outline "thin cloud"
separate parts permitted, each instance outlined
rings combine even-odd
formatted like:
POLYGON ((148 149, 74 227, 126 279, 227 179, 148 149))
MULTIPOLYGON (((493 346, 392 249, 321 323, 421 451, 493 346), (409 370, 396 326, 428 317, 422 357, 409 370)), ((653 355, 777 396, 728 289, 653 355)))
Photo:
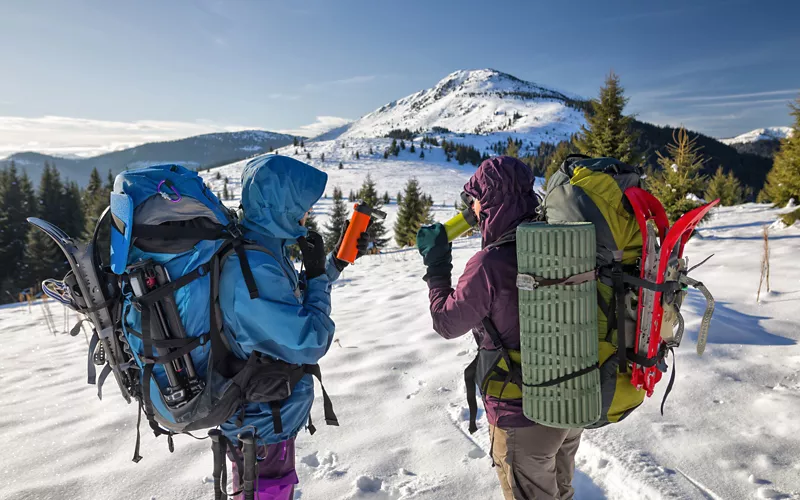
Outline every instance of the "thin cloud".
POLYGON ((313 138, 336 128, 346 125, 353 121, 346 118, 331 116, 316 116, 316 122, 292 129, 279 130, 278 132, 288 134, 313 138))
POLYGON ((299 99, 300 97, 299 95, 291 94, 277 93, 273 93, 266 96, 270 99, 277 100, 291 101, 299 99))
POLYGON ((714 103, 693 104, 690 106, 701 107, 740 107, 759 106, 764 104, 779 103, 789 103, 788 97, 783 99, 767 99, 748 101, 737 101, 714 103))
POLYGON ((192 122, 145 120, 129 122, 111 121, 55 116, 47 116, 34 118, 7 116, 0 116, 0 158, 17 152, 30 151, 59 155, 92 156, 149 142, 173 140, 206 133, 235 131, 252 129, 257 127, 230 125, 224 125, 205 120, 192 122))
POLYGON ((740 99, 756 97, 761 97, 779 95, 783 95, 796 94, 800 93, 800 89, 788 89, 784 90, 780 90, 760 92, 722 95, 706 96, 676 97, 669 100, 676 101, 693 102, 698 101, 707 101, 733 99, 740 99))
POLYGON ((373 81, 377 78, 377 75, 362 75, 341 79, 307 84, 303 87, 307 90, 318 90, 327 88, 333 86, 343 86, 366 83, 373 81))

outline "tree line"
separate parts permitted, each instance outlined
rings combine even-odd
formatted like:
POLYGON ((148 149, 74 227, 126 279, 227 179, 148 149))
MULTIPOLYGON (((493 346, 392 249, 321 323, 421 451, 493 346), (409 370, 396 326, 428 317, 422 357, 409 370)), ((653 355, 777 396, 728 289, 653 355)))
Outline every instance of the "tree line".
MULTIPOLYGON (((0 288, 4 291, 0 302, 16 301, 18 293, 27 289, 38 290, 42 279, 63 276, 69 269, 63 254, 47 235, 27 223, 27 217, 37 217, 55 224, 72 237, 85 240, 90 238, 101 214, 108 205, 110 194, 113 187, 113 177, 110 171, 104 183, 97 169, 93 169, 87 187, 82 190, 75 181, 62 180, 56 166, 46 161, 38 187, 34 188, 26 172, 20 172, 13 161, 0 172, 0 288)), ((106 231, 99 235, 102 240, 107 241, 109 236, 106 231)))

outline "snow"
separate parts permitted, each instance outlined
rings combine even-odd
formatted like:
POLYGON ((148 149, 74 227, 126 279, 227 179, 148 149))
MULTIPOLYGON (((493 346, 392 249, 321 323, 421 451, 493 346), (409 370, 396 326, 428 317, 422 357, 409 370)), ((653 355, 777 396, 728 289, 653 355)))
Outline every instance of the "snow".
POLYGON ((542 142, 556 143, 570 138, 586 122, 582 112, 565 104, 566 100, 582 98, 518 79, 510 75, 489 69, 468 71, 458 71, 450 74, 433 87, 385 105, 353 123, 318 138, 322 140, 383 137, 393 129, 406 129, 430 133, 436 127, 442 127, 456 134, 467 134, 463 139, 447 137, 460 143, 486 145, 511 137, 535 146, 542 142))
POLYGON ((720 139, 720 142, 729 145, 743 143, 750 143, 762 140, 772 140, 781 139, 792 136, 793 130, 791 127, 781 126, 779 127, 775 127, 759 128, 732 138, 720 139))
MULTIPOLYGON (((800 226, 771 231, 771 289, 756 302, 764 228, 787 210, 749 204, 718 209, 686 247, 692 264, 712 254, 716 256, 692 274, 707 285, 718 301, 705 354, 700 358, 693 352, 705 301, 692 290, 683 308, 687 330, 678 356, 675 386, 661 417, 659 407, 667 382, 660 382, 653 397, 622 423, 586 432, 578 454, 575 484, 581 500, 800 498, 800 320, 795 312, 800 304, 800 226)), ((447 342, 431 329, 423 265, 416 251, 392 248, 380 255, 364 257, 346 270, 333 289, 333 317, 337 326, 335 342, 321 366, 342 427, 319 426, 314 437, 302 433, 297 440, 298 499, 502 498, 494 470, 490 466, 487 425, 481 409, 478 433, 470 436, 462 371, 476 352, 470 335, 447 342)), ((137 407, 123 403, 112 380, 106 384, 104 401, 97 400, 94 387, 86 385, 86 338, 48 333, 42 303, 0 307, 0 381, 0 437, 5 443, 0 498, 31 499, 93 498, 186 500, 213 497, 209 443, 178 435, 174 455, 168 452, 165 441, 142 428, 142 462, 132 463, 137 407)), ((454 213, 453 204, 474 167, 445 161, 440 150, 427 151, 425 162, 404 151, 397 160, 383 160, 382 149, 391 141, 353 138, 342 148, 342 140, 305 144, 317 164, 330 174, 328 195, 337 183, 346 193, 359 187, 367 171, 393 196, 414 175, 438 203, 434 217, 441 221, 454 213), (371 144, 376 154, 354 161, 354 149, 365 155, 371 144), (324 151, 326 163, 317 160, 324 151)), ((216 173, 229 176, 229 188, 238 198, 240 163, 202 173, 217 192, 224 181, 215 179, 216 173)), ((454 242, 454 275, 481 246, 477 237, 454 242)), ((60 306, 48 305, 59 332, 72 326, 74 313, 64 325, 60 306)), ((320 223, 325 221, 330 199, 317 206, 320 223)), ((320 422, 322 401, 318 398, 312 414, 320 422)), ((397 209, 394 202, 388 208, 391 218, 397 209)))

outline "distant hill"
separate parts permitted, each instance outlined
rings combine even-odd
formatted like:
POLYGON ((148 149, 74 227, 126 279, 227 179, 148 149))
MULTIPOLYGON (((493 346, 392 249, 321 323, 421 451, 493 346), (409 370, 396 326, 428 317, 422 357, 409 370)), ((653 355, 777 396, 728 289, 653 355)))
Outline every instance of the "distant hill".
POLYGON ((793 130, 789 127, 768 127, 753 130, 732 138, 720 139, 722 143, 729 145, 734 148, 740 153, 757 155, 767 158, 772 159, 779 149, 781 139, 791 136, 793 130))
POLYGON ((86 183, 93 168, 97 168, 104 177, 110 169, 115 174, 126 169, 132 169, 160 163, 175 163, 194 169, 204 169, 233 162, 288 145, 292 144, 294 136, 266 131, 251 130, 245 131, 206 134, 173 141, 150 143, 89 158, 63 158, 32 152, 18 153, 0 161, 0 169, 13 160, 18 168, 25 170, 34 183, 38 183, 45 161, 55 164, 60 172, 62 178, 77 181, 81 186, 86 183))
MULTIPOLYGON (((734 147, 725 144, 716 139, 694 131, 689 131, 691 136, 697 139, 697 145, 702 148, 701 152, 706 158, 704 173, 712 175, 720 165, 727 172, 732 170, 741 181, 751 187, 756 194, 763 186, 767 175, 773 164, 772 159, 753 154, 740 152, 734 147)), ((646 154, 646 165, 657 167, 657 152, 665 153, 667 144, 672 143, 672 135, 675 129, 668 126, 659 126, 643 122, 635 121, 634 128, 640 135, 636 146, 646 154)))

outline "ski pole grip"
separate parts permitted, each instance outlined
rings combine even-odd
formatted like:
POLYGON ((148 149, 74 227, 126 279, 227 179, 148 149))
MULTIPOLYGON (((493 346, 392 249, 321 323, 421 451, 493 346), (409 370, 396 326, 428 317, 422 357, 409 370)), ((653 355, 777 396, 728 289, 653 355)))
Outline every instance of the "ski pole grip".
POLYGON ((357 244, 362 233, 365 232, 372 218, 383 219, 386 217, 386 213, 374 209, 362 202, 355 205, 353 215, 350 221, 342 243, 336 257, 340 260, 353 264, 358 256, 358 251, 357 244))
POLYGON ((246 500, 255 500, 256 452, 255 439, 252 431, 246 431, 239 434, 238 437, 243 446, 244 464, 244 470, 242 474, 244 498, 246 500))
POLYGON ((213 473, 215 496, 215 500, 227 500, 227 495, 223 493, 226 486, 222 484, 221 478, 223 470, 225 466, 225 455, 224 442, 221 440, 222 436, 222 432, 218 429, 212 429, 207 432, 212 442, 213 459, 214 461, 213 473))

